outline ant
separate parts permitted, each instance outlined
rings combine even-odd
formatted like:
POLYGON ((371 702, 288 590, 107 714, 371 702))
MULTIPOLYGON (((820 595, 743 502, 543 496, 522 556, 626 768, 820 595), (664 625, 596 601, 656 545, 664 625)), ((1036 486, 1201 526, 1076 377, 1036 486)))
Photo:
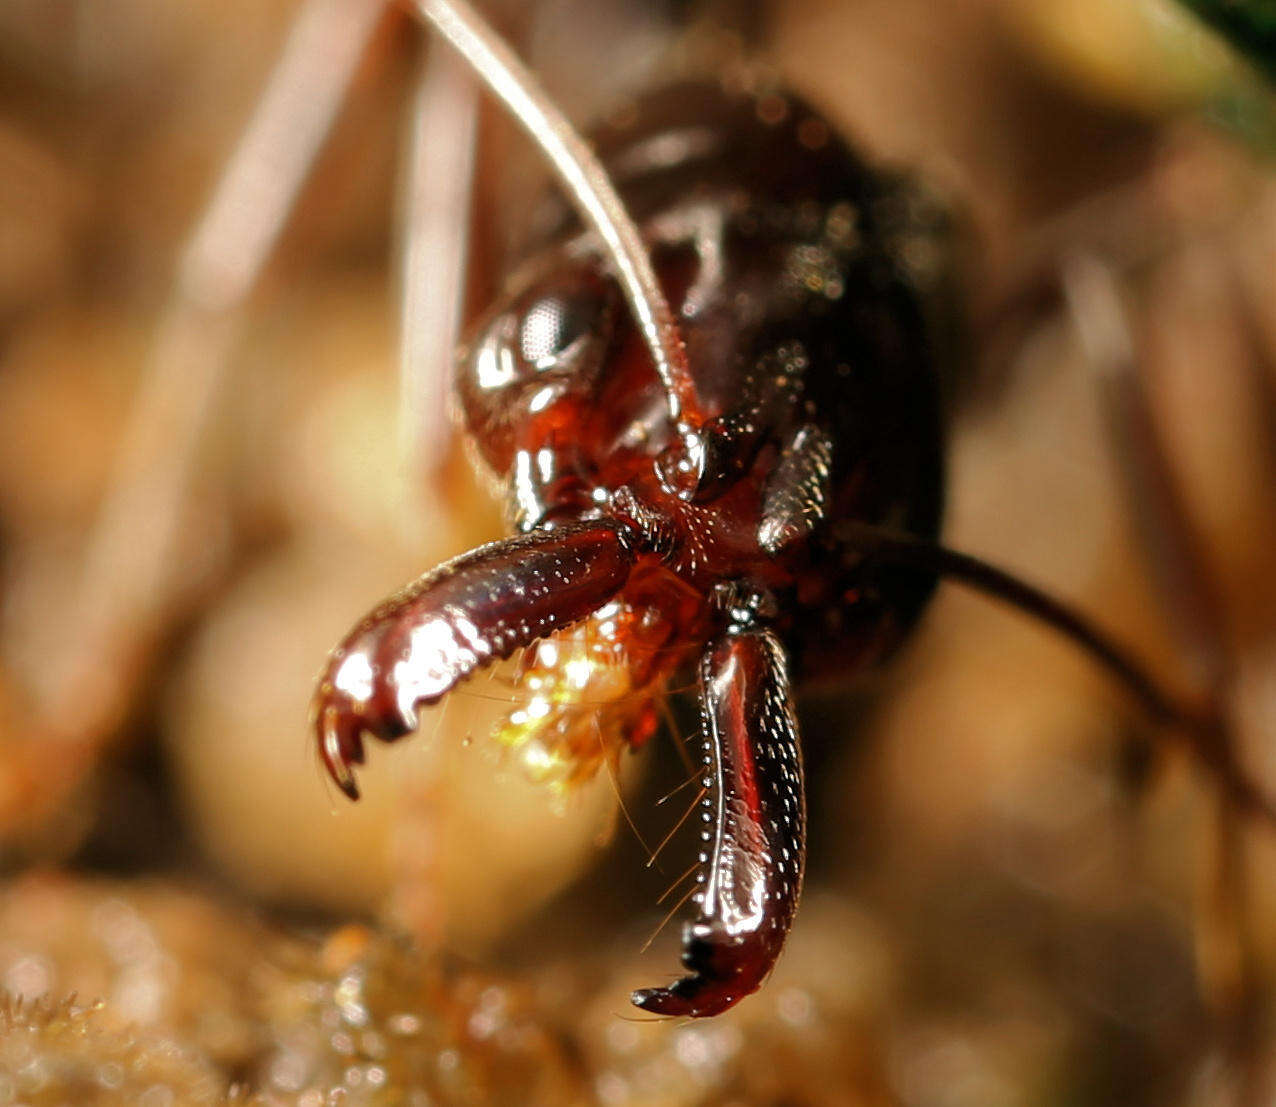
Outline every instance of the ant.
MULTIPOLYGON (((1189 744, 1241 809, 1269 813, 1269 803, 1236 767, 1219 704, 1190 705, 1169 694, 1127 652, 1073 611, 1008 575, 937 545, 942 499, 944 349, 928 336, 931 293, 897 248, 918 227, 893 225, 910 190, 858 161, 827 121, 786 92, 730 93, 703 85, 643 101, 636 120, 592 135, 604 169, 491 35, 469 18, 477 73, 504 82, 504 95, 570 181, 590 233, 559 211, 465 349, 461 383, 468 431, 491 468, 510 476, 517 537, 443 566, 349 638, 319 712, 321 750, 342 787, 355 790, 350 764, 362 755, 361 727, 387 738, 411 723, 417 707, 463 678, 472 661, 452 651, 439 672, 378 673, 393 635, 466 609, 491 656, 532 641, 520 678, 575 697, 609 742, 637 748, 658 724, 653 705, 678 669, 698 669, 710 772, 702 777, 709 838, 684 982, 640 994, 649 1008, 707 1016, 759 986, 781 949, 799 894, 806 819, 801 790, 787 790, 802 770, 789 686, 883 661, 919 618, 939 576, 966 582, 1034 614, 1084 646, 1128 686, 1156 724, 1189 744), (569 574, 582 588, 534 598, 527 579, 543 572, 569 574), (721 303, 743 283, 753 322, 727 317, 721 303), (636 695, 606 699, 618 674, 636 695), (372 697, 359 699, 361 665, 372 697)), ((301 14, 277 79, 185 254, 178 288, 77 606, 77 634, 57 660, 71 671, 47 698, 72 718, 54 719, 56 733, 102 735, 117 721, 137 647, 127 650, 118 675, 100 662, 132 635, 154 633, 180 495, 216 384, 215 364, 235 338, 229 315, 258 273, 382 7, 379 0, 309 0, 301 14), (262 175, 261 150, 284 151, 262 175)), ((1111 378, 1127 431, 1142 412, 1111 274, 1089 257, 1073 257, 1061 285, 1076 318, 1110 324, 1086 343, 1111 378)), ((82 769, 92 743, 80 742, 28 773, 47 794, 82 769)), ((410 338, 450 341, 447 298, 430 284, 436 326, 422 312, 409 315, 410 338)), ((437 390, 410 381, 405 403, 423 422, 444 410, 437 390)), ((1159 487, 1156 451, 1133 451, 1134 483, 1159 487)), ((422 3, 425 14, 457 29, 465 6, 422 3)), ((1179 557, 1171 588, 1192 592, 1190 558, 1179 557)), ((525 736, 547 729, 531 716, 509 724, 525 736)), ((466 112, 443 112, 444 122, 463 126, 466 112)))
MULTIPOLYGON (((452 44, 535 139, 576 207, 549 216, 499 300, 483 317, 458 357, 457 392, 464 426, 482 459, 506 484, 516 534, 449 561, 378 606, 334 649, 315 693, 315 736, 325 766, 351 799, 365 733, 390 742, 416 729, 419 707, 437 702, 480 669, 529 649, 537 680, 560 679, 572 628, 586 627, 627 667, 637 695, 609 725, 634 747, 650 735, 650 702, 677 670, 695 669, 701 718, 701 842, 694 917, 683 929, 681 979, 633 993, 633 1003, 656 1014, 704 1017, 722 1013, 762 985, 779 956, 797 910, 807 845, 803 766, 791 686, 877 665, 905 638, 941 578, 959 581, 1015 606, 1062 632, 1122 682, 1155 723, 1188 742, 1240 808, 1273 818, 1273 805, 1237 766, 1218 706, 1182 703, 1108 635, 1065 605, 998 568, 941 546, 944 352, 933 331, 929 289, 909 269, 899 244, 924 229, 908 223, 909 185, 869 169, 820 116, 789 92, 730 93, 710 85, 675 87, 641 101, 631 119, 580 138, 516 58, 462 0, 416 0, 415 6, 452 44)), ((1111 300, 1102 274, 1080 258, 1064 277, 1068 296, 1111 300)), ((587 649, 575 690, 584 704, 606 667, 587 649)), ((1097 354, 1124 370, 1123 354, 1109 346, 1097 354)))

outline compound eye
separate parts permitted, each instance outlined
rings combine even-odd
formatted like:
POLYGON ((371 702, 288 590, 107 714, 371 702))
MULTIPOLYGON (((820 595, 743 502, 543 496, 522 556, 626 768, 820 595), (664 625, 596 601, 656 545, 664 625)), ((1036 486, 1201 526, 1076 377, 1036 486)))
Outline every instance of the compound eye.
POLYGON ((612 304, 607 283, 596 274, 589 272, 575 272, 560 275, 550 282, 539 283, 527 292, 515 309, 518 325, 516 343, 517 353, 524 364, 538 373, 556 371, 576 371, 584 368, 587 354, 598 349, 608 336, 612 304))
POLYGON ((524 361, 539 371, 551 370, 574 358, 597 330, 601 315, 601 305, 598 301, 552 294, 542 298, 532 305, 521 321, 519 337, 519 351, 524 361))
POLYGON ((475 338, 460 350, 456 368, 457 392, 467 427, 497 472, 506 472, 517 435, 531 415, 570 395, 587 400, 599 379, 619 314, 619 293, 611 279, 599 272, 596 261, 556 257, 496 306, 479 325, 475 338))

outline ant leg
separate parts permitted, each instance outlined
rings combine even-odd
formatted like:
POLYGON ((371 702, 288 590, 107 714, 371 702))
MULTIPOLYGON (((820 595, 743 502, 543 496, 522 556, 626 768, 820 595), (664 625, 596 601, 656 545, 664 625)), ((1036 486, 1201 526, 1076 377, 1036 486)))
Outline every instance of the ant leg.
POLYGON ((445 462, 451 431, 447 398, 454 350, 463 312, 477 124, 478 89, 466 64, 447 46, 432 39, 414 97, 408 167, 403 194, 405 216, 401 274, 400 431, 409 471, 425 478, 417 486, 435 486, 445 462))
MULTIPOLYGON (((1075 255, 1064 266, 1062 280, 1065 301, 1102 391, 1112 441, 1130 510, 1139 529, 1156 592, 1201 694, 1205 719, 1218 761, 1237 772, 1237 735, 1233 714, 1239 663, 1227 631, 1221 589, 1204 556, 1204 541, 1183 496, 1148 396, 1149 361, 1140 355, 1112 267, 1089 255, 1075 255)), ((1212 815, 1212 840, 1205 865, 1203 903, 1198 912, 1198 974, 1228 1023, 1234 1060, 1241 1079, 1240 1102, 1258 1102, 1261 1079, 1256 1067, 1254 1028, 1262 994, 1256 958, 1247 928, 1244 837, 1227 793, 1217 797, 1212 815)), ((1244 295, 1235 297, 1244 313, 1244 295)))
POLYGON ((1062 276, 1065 301, 1101 390, 1109 425, 1109 435, 1134 521, 1142 534, 1156 590, 1196 681, 1211 700, 1208 710, 1222 714, 1233 680, 1234 668, 1221 618, 1222 606, 1202 552, 1201 543, 1175 481, 1167 452, 1155 423, 1125 309, 1111 268, 1088 254, 1068 259, 1062 276))
POLYGON ((321 757, 336 783, 351 799, 359 797, 350 764, 363 762, 363 731, 390 742, 415 730, 418 706, 433 704, 477 670, 587 616, 613 597, 626 582, 635 557, 617 523, 600 520, 536 531, 487 544, 438 567, 376 608, 348 634, 330 656, 315 696, 314 721, 321 757))
POLYGON ((704 823, 697 919, 683 927, 682 962, 691 972, 668 987, 637 990, 631 998, 638 1007, 661 1014, 697 1017, 717 1015, 760 987, 780 954, 792 922, 801 888, 805 854, 805 812, 801 756, 783 649, 769 629, 728 630, 709 645, 700 663, 700 695, 704 748, 704 823))
POLYGON ((289 40, 249 125, 183 251, 173 295, 158 326, 143 383, 126 428, 116 470, 91 541, 76 603, 81 613, 77 643, 52 676, 51 700, 56 711, 67 707, 78 714, 67 726, 78 731, 107 728, 123 706, 124 688, 102 688, 103 659, 134 638, 149 641, 173 588, 171 559, 202 435, 224 377, 242 306, 266 260, 344 98, 344 92, 383 9, 377 1, 309 0, 291 29, 289 40), (96 703, 92 720, 84 719, 86 701, 96 703))
MULTIPOLYGON (((174 559, 205 429, 216 406, 241 321, 241 311, 340 108, 347 85, 384 10, 383 0, 306 0, 293 24, 286 44, 246 130, 183 249, 170 298, 158 325, 81 571, 66 608, 75 631, 65 635, 66 649, 51 659, 36 691, 38 724, 59 746, 56 773, 42 773, 40 809, 50 809, 58 802, 53 792, 69 790, 91 768, 100 746, 117 730, 180 592, 180 577, 174 559)), ((0 798, 0 835, 19 819, 31 819, 31 801, 0 798)))

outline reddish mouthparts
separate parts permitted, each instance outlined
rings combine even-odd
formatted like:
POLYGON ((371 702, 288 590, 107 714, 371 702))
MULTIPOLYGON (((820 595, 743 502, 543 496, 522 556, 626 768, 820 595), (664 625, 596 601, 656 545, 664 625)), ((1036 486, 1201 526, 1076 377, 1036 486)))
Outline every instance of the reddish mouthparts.
POLYGON ((591 521, 509 538, 485 545, 436 568, 376 608, 348 634, 330 656, 315 696, 314 715, 319 752, 334 781, 351 799, 359 796, 351 766, 364 762, 363 733, 391 742, 416 729, 418 708, 438 701, 477 670, 583 618, 611 599, 626 582, 634 561, 616 523, 591 521))
MULTIPOLYGON (((376 609, 351 631, 331 656, 317 692, 314 718, 320 755, 337 785, 352 799, 359 797, 352 766, 364 761, 364 734, 390 742, 415 730, 419 707, 439 700, 478 669, 590 615, 620 592, 634 567, 634 555, 618 523, 600 520, 543 530, 489 544, 439 567, 376 609)), ((699 689, 703 723, 704 794, 697 919, 684 928, 682 962, 690 973, 669 987, 636 991, 632 1000, 642 1008, 664 1014, 699 1017, 717 1014, 760 987, 778 958, 794 916, 801 886, 805 841, 805 818, 799 745, 782 649, 772 632, 764 629, 731 629, 712 640, 701 657, 699 689)))

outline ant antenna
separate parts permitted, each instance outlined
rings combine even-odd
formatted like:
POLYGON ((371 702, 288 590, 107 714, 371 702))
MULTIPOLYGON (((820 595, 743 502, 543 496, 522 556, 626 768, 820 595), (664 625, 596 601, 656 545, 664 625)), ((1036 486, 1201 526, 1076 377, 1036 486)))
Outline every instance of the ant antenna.
POLYGON ((846 520, 836 523, 838 535, 870 561, 928 573, 961 584, 1006 603, 1064 635, 1098 662, 1137 699, 1153 722, 1171 728, 1171 735, 1187 740, 1193 752, 1216 776, 1226 793, 1248 811, 1276 824, 1276 801, 1251 779, 1235 760, 1214 704, 1203 711, 1190 702, 1180 702, 1141 662, 1086 617, 1032 585, 974 557, 886 527, 846 520))
POLYGON ((680 333, 656 277, 642 239, 601 163, 522 62, 465 0, 411 0, 412 6, 465 58, 489 89, 507 107, 546 156, 583 220, 602 238, 636 322, 651 353, 672 421, 683 435, 695 432, 703 421, 680 333))

